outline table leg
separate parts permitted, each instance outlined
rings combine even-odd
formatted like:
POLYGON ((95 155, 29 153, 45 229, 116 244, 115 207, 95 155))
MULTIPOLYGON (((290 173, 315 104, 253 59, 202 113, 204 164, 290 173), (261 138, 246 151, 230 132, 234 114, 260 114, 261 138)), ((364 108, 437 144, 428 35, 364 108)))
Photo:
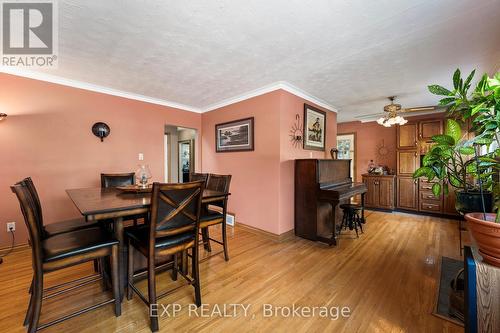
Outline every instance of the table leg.
POLYGON ((367 193, 362 193, 361 196, 361 223, 365 224, 363 223, 367 222, 365 220, 364 212, 366 211, 364 210, 365 204, 365 194, 367 193))
POLYGON ((119 286, 120 297, 122 301, 123 299, 125 287, 127 284, 127 248, 124 239, 124 234, 123 217, 118 217, 114 219, 114 234, 116 238, 119 242, 118 247, 118 264, 119 286))

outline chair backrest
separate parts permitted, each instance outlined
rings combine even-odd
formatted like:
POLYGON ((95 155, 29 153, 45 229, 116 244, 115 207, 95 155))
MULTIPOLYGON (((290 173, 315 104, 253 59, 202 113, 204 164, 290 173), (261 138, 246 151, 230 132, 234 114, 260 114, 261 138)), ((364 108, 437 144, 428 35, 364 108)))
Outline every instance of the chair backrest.
POLYGON ((206 187, 208 189, 222 192, 227 193, 229 192, 230 184, 232 176, 230 175, 225 175, 209 174, 206 187))
POLYGON ((199 222, 201 202, 204 185, 204 181, 196 181, 187 183, 167 184, 153 183, 151 202, 150 244, 150 250, 154 248, 154 239, 161 237, 187 232, 193 232, 197 238, 199 222))
MULTIPOLYGON (((232 176, 230 175, 225 175, 209 174, 206 187, 207 189, 227 193, 229 193, 230 184, 232 176)), ((210 205, 219 207, 225 210, 227 205, 227 196, 226 199, 219 201, 211 201, 210 205)))
POLYGON ((36 206, 35 200, 30 190, 26 180, 23 180, 10 187, 11 189, 17 196, 29 235, 32 251, 33 258, 32 263, 35 270, 39 272, 41 270, 42 260, 42 243, 44 231, 43 230, 43 219, 36 206))
POLYGON ((190 178, 190 182, 197 181, 204 181, 206 184, 206 182, 208 178, 208 174, 206 173, 190 173, 189 180, 190 178))
POLYGON ((109 174, 101 173, 101 187, 104 188, 111 188, 120 186, 133 185, 135 184, 135 173, 131 172, 133 173, 123 173, 109 174))
POLYGON ((35 206, 35 207, 38 211, 36 212, 41 216, 43 216, 42 212, 42 208, 39 196, 33 181, 30 177, 26 177, 28 178, 23 179, 27 187, 30 192, 34 202, 35 206))

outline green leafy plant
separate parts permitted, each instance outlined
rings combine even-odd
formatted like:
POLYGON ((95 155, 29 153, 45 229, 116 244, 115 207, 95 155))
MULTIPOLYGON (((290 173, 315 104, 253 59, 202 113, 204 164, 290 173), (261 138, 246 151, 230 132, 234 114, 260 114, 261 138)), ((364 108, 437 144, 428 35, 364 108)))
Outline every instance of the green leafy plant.
MULTIPOLYGON (((448 114, 452 119, 447 119, 446 134, 432 138, 436 145, 424 158, 424 165, 415 172, 414 177, 426 176, 430 179, 448 180, 445 184, 444 191, 447 192, 447 183, 465 191, 477 190, 478 180, 481 180, 482 188, 493 192, 497 214, 497 222, 500 222, 500 186, 499 182, 500 162, 500 71, 490 78, 486 73, 481 78, 474 89, 470 91, 471 86, 475 73, 475 69, 464 80, 461 76, 461 72, 458 68, 453 75, 453 89, 450 90, 439 85, 428 85, 429 92, 443 97, 438 104, 448 107, 448 114), (459 138, 460 123, 454 120, 464 123, 470 121, 471 130, 476 135, 472 140, 466 141, 459 138), (484 151, 475 162, 471 157, 480 151, 484 151), (492 145, 497 146, 493 150, 492 145)), ((433 188, 434 195, 439 195, 441 191, 441 183, 433 188)))
MULTIPOLYGON (((447 119, 444 134, 433 136, 431 140, 435 143, 428 153, 424 156, 421 167, 414 172, 413 177, 416 178, 425 177, 430 181, 439 181, 433 185, 432 190, 435 196, 439 196, 443 190, 446 195, 449 193, 449 185, 464 191, 477 191, 478 187, 474 179, 478 177, 478 171, 476 165, 471 157, 474 156, 475 150, 470 141, 463 140, 461 126, 456 120, 451 119, 447 119)), ((479 175, 487 180, 485 174, 479 175)))

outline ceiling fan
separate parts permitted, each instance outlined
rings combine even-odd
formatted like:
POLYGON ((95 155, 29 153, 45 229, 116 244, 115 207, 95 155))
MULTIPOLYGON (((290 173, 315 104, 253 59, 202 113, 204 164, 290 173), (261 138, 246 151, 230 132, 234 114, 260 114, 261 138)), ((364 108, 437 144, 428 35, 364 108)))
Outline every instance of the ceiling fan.
POLYGON ((393 125, 403 125, 408 121, 401 114, 415 113, 412 115, 426 114, 430 112, 441 112, 445 111, 445 107, 441 106, 426 106, 418 107, 402 108, 400 104, 393 103, 397 96, 391 96, 387 98, 392 102, 389 104, 384 106, 384 114, 379 113, 359 116, 355 117, 364 122, 376 120, 379 124, 386 127, 390 127, 393 125))

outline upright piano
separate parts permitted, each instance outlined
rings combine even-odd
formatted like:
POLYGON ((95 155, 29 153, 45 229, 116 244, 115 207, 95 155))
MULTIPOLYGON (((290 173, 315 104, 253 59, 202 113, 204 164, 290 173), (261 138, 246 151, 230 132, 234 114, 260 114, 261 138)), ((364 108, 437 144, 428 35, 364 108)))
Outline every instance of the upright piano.
MULTIPOLYGON (((353 183, 350 173, 350 166, 351 160, 303 159, 296 159, 295 164, 295 235, 308 239, 322 242, 332 245, 336 245, 336 235, 340 226, 342 214, 339 208, 339 203, 347 203, 352 196, 361 195, 361 205, 364 206, 364 195, 367 191, 366 185, 362 183, 353 183)), ((364 210, 362 210, 362 219, 364 219, 364 210)))

